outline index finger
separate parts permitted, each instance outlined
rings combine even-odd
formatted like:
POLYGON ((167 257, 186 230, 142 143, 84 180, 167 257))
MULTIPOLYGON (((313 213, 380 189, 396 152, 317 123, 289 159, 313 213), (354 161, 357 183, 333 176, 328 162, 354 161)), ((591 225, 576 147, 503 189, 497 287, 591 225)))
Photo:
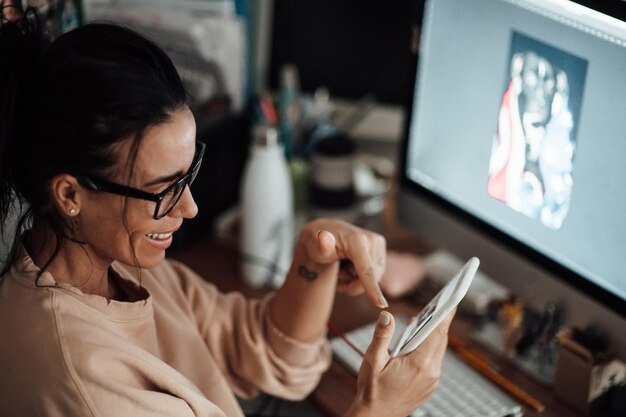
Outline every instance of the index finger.
POLYGON ((387 308, 389 305, 382 292, 378 283, 377 270, 375 262, 370 256, 370 252, 365 239, 360 239, 354 243, 353 250, 348 254, 350 259, 353 264, 359 279, 366 293, 373 304, 380 308, 387 308))

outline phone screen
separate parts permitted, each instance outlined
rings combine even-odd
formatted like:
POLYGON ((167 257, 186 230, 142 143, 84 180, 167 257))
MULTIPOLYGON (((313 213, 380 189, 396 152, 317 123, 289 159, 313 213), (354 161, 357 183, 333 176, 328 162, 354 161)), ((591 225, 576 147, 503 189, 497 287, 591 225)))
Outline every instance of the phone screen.
POLYGON ((451 281, 421 310, 419 314, 411 319, 408 326, 399 342, 398 346, 396 347, 395 352, 399 352, 413 340, 418 335, 420 331, 434 316, 440 309, 441 306, 446 302, 457 285, 459 280, 458 277, 451 281))
POLYGON ((460 270, 418 314, 410 320, 408 325, 403 333, 391 356, 397 356, 402 352, 403 355, 415 350, 437 325, 444 319, 446 315, 452 311, 465 295, 479 266, 480 262, 478 258, 472 257, 460 270))

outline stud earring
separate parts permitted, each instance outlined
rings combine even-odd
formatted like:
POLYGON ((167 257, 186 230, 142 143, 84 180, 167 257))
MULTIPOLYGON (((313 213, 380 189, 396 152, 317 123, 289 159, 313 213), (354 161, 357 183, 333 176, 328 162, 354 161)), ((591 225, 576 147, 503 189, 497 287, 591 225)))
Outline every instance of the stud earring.
POLYGON ((70 215, 74 215, 76 213, 76 209, 73 207, 69 209, 69 213, 70 215))

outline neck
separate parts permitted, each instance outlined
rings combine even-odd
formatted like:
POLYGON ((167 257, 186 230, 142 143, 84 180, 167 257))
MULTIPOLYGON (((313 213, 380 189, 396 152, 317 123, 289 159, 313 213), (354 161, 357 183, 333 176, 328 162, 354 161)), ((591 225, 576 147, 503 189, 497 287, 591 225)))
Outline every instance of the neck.
POLYGON ((24 244, 35 265, 51 273, 56 282, 69 284, 80 289, 84 293, 98 295, 111 299, 119 298, 119 288, 109 280, 109 269, 112 263, 112 259, 105 259, 94 252, 89 245, 66 239, 59 240, 52 230, 46 226, 34 226, 24 239, 24 244), (59 248, 56 254, 55 253, 58 241, 59 248))

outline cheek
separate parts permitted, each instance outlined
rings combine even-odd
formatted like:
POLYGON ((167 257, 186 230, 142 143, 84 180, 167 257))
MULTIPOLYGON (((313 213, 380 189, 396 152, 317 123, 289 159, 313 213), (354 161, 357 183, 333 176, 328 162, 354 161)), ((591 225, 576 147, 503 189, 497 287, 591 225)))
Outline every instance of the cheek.
POLYGON ((158 230, 159 222, 153 219, 154 209, 154 203, 143 204, 139 200, 135 207, 128 207, 126 221, 127 229, 124 230, 124 239, 127 241, 126 246, 130 248, 132 246, 130 257, 126 263, 135 264, 138 262, 143 268, 152 268, 158 265, 162 261, 165 256, 165 250, 154 246, 145 234, 158 230))
POLYGON ((101 204, 97 206, 92 206, 82 225, 82 234, 92 248, 99 254, 105 257, 131 265, 139 264, 143 266, 154 263, 157 256, 147 243, 145 234, 154 229, 154 219, 152 218, 154 207, 149 207, 151 202, 135 201, 129 199, 126 208, 118 202, 114 204, 101 204))
POLYGON ((127 258, 126 254, 131 252, 128 238, 128 234, 119 216, 112 215, 111 213, 101 213, 97 215, 90 213, 82 222, 79 235, 84 239, 95 253, 100 256, 108 259, 125 261, 127 258))
POLYGON ((118 197, 104 193, 98 194, 94 194, 92 198, 86 199, 81 209, 81 232, 84 237, 88 237, 89 243, 93 246, 100 247, 117 240, 117 236, 124 230, 122 219, 123 207, 121 203, 122 199, 118 197))

